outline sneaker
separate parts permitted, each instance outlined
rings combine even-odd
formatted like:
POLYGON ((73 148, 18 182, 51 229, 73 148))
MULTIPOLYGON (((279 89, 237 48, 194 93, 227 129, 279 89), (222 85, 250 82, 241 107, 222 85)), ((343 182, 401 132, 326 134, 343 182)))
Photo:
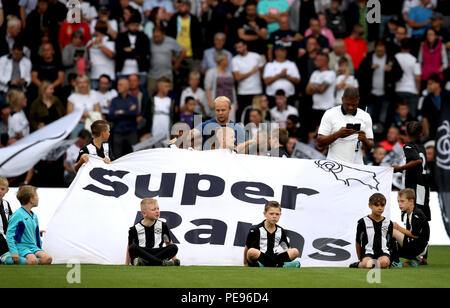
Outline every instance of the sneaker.
POLYGON ((133 261, 133 265, 136 266, 145 266, 149 263, 147 261, 142 258, 138 258, 140 257, 136 258, 133 261))
POLYGON ((264 267, 264 265, 259 261, 257 261, 257 265, 260 267, 264 267))
POLYGON ((359 267, 359 263, 361 262, 357 261, 359 262, 355 262, 349 265, 349 268, 358 268, 359 267))
POLYGON ((164 259, 162 262, 162 266, 176 266, 176 262, 172 259, 168 260, 169 259, 164 259))
POLYGON ((179 259, 175 259, 174 262, 174 266, 180 266, 181 263, 179 259))
POLYGON ((409 260, 405 262, 404 261, 403 266, 407 267, 409 266, 415 268, 417 268, 419 265, 419 261, 415 260, 409 260))
POLYGON ((390 268, 402 268, 403 266, 404 265, 400 262, 394 262, 394 261, 390 264, 390 268))
POLYGON ((420 260, 419 263, 420 266, 424 265, 428 265, 427 259, 424 258, 420 260))
POLYGON ((298 261, 292 261, 290 262, 284 262, 283 268, 300 268, 301 266, 300 262, 298 261))

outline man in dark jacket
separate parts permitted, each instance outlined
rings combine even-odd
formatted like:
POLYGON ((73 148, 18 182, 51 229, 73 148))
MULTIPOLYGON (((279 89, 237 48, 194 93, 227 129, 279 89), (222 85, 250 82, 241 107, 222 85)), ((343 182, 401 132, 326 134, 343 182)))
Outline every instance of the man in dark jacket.
POLYGON ((364 96, 362 100, 367 104, 369 114, 372 116, 373 123, 381 123, 385 124, 390 104, 389 98, 393 97, 395 88, 395 83, 401 79, 403 73, 401 68, 394 56, 391 56, 386 53, 386 46, 382 40, 376 42, 375 47, 375 51, 368 54, 361 63, 358 76, 360 91, 364 96))
POLYGON ((128 76, 131 74, 140 74, 141 84, 146 84, 146 74, 149 70, 150 66, 150 43, 148 37, 141 31, 139 29, 141 18, 139 14, 135 14, 130 17, 127 24, 128 31, 118 35, 116 42, 116 70, 119 76, 128 76))

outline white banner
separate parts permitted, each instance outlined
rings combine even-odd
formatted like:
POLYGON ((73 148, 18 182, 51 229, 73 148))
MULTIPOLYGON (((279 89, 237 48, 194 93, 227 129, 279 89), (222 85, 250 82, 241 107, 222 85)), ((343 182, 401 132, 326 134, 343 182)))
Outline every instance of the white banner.
POLYGON ((70 134, 77 124, 82 115, 82 111, 77 111, 63 117, 38 130, 7 147, 0 149, 0 176, 9 177, 19 176, 27 171, 48 154, 60 141, 65 139, 70 134))
POLYGON ((153 149, 132 153, 107 165, 100 159, 91 156, 88 163, 82 167, 64 199, 49 222, 44 240, 44 247, 54 258, 54 263, 64 263, 75 258, 82 263, 109 264, 124 264, 125 260, 129 228, 134 225, 139 214, 141 198, 156 197, 159 201, 162 219, 166 220, 173 235, 173 241, 179 245, 178 256, 184 265, 243 265, 243 249, 249 227, 264 221, 263 210, 266 200, 278 200, 282 206, 282 216, 278 224, 288 230, 291 245, 299 249, 302 266, 346 266, 356 258, 354 244, 357 220, 370 213, 367 200, 374 192, 380 192, 387 196, 386 216, 390 216, 390 194, 393 168, 342 164, 325 160, 305 160, 230 154, 226 150, 206 151, 190 151, 179 149, 153 149))

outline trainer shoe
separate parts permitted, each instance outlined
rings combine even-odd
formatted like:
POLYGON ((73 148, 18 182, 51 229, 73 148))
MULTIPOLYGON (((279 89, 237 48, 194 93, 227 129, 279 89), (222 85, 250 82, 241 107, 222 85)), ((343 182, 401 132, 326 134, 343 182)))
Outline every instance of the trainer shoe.
POLYGON ((181 263, 179 259, 175 259, 174 262, 174 266, 180 266, 181 263))
POLYGON ((173 259, 167 260, 169 259, 164 259, 162 262, 162 266, 174 266, 176 265, 174 260, 173 259))
POLYGON ((403 266, 407 267, 409 266, 415 268, 417 268, 419 265, 419 261, 415 260, 409 260, 405 262, 404 261, 403 266))
POLYGON ((133 265, 136 266, 145 266, 149 263, 147 261, 142 258, 138 257, 139 258, 135 258, 133 261, 133 265))
POLYGON ((301 266, 300 262, 298 261, 292 261, 290 262, 284 262, 283 266, 281 267, 286 268, 300 268, 301 266))
POLYGON ((400 262, 394 262, 394 261, 390 264, 390 268, 402 268, 403 266, 404 265, 400 262))
POLYGON ((349 268, 358 268, 359 267, 359 263, 361 262, 357 261, 359 262, 355 262, 349 265, 349 268))
POLYGON ((427 259, 424 258, 420 260, 419 263, 420 266, 424 265, 428 265, 427 259))

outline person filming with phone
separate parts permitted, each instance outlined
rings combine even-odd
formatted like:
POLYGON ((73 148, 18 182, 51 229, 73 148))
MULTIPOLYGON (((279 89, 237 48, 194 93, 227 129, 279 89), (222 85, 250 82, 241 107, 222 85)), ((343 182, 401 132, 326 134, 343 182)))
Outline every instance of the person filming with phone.
POLYGON ((328 109, 322 117, 318 133, 317 143, 317 147, 322 150, 328 147, 327 159, 356 164, 364 164, 363 157, 364 152, 369 150, 374 146, 372 124, 372 119, 368 113, 358 108, 359 100, 360 99, 358 89, 352 87, 345 89, 342 99, 342 105, 328 109))

